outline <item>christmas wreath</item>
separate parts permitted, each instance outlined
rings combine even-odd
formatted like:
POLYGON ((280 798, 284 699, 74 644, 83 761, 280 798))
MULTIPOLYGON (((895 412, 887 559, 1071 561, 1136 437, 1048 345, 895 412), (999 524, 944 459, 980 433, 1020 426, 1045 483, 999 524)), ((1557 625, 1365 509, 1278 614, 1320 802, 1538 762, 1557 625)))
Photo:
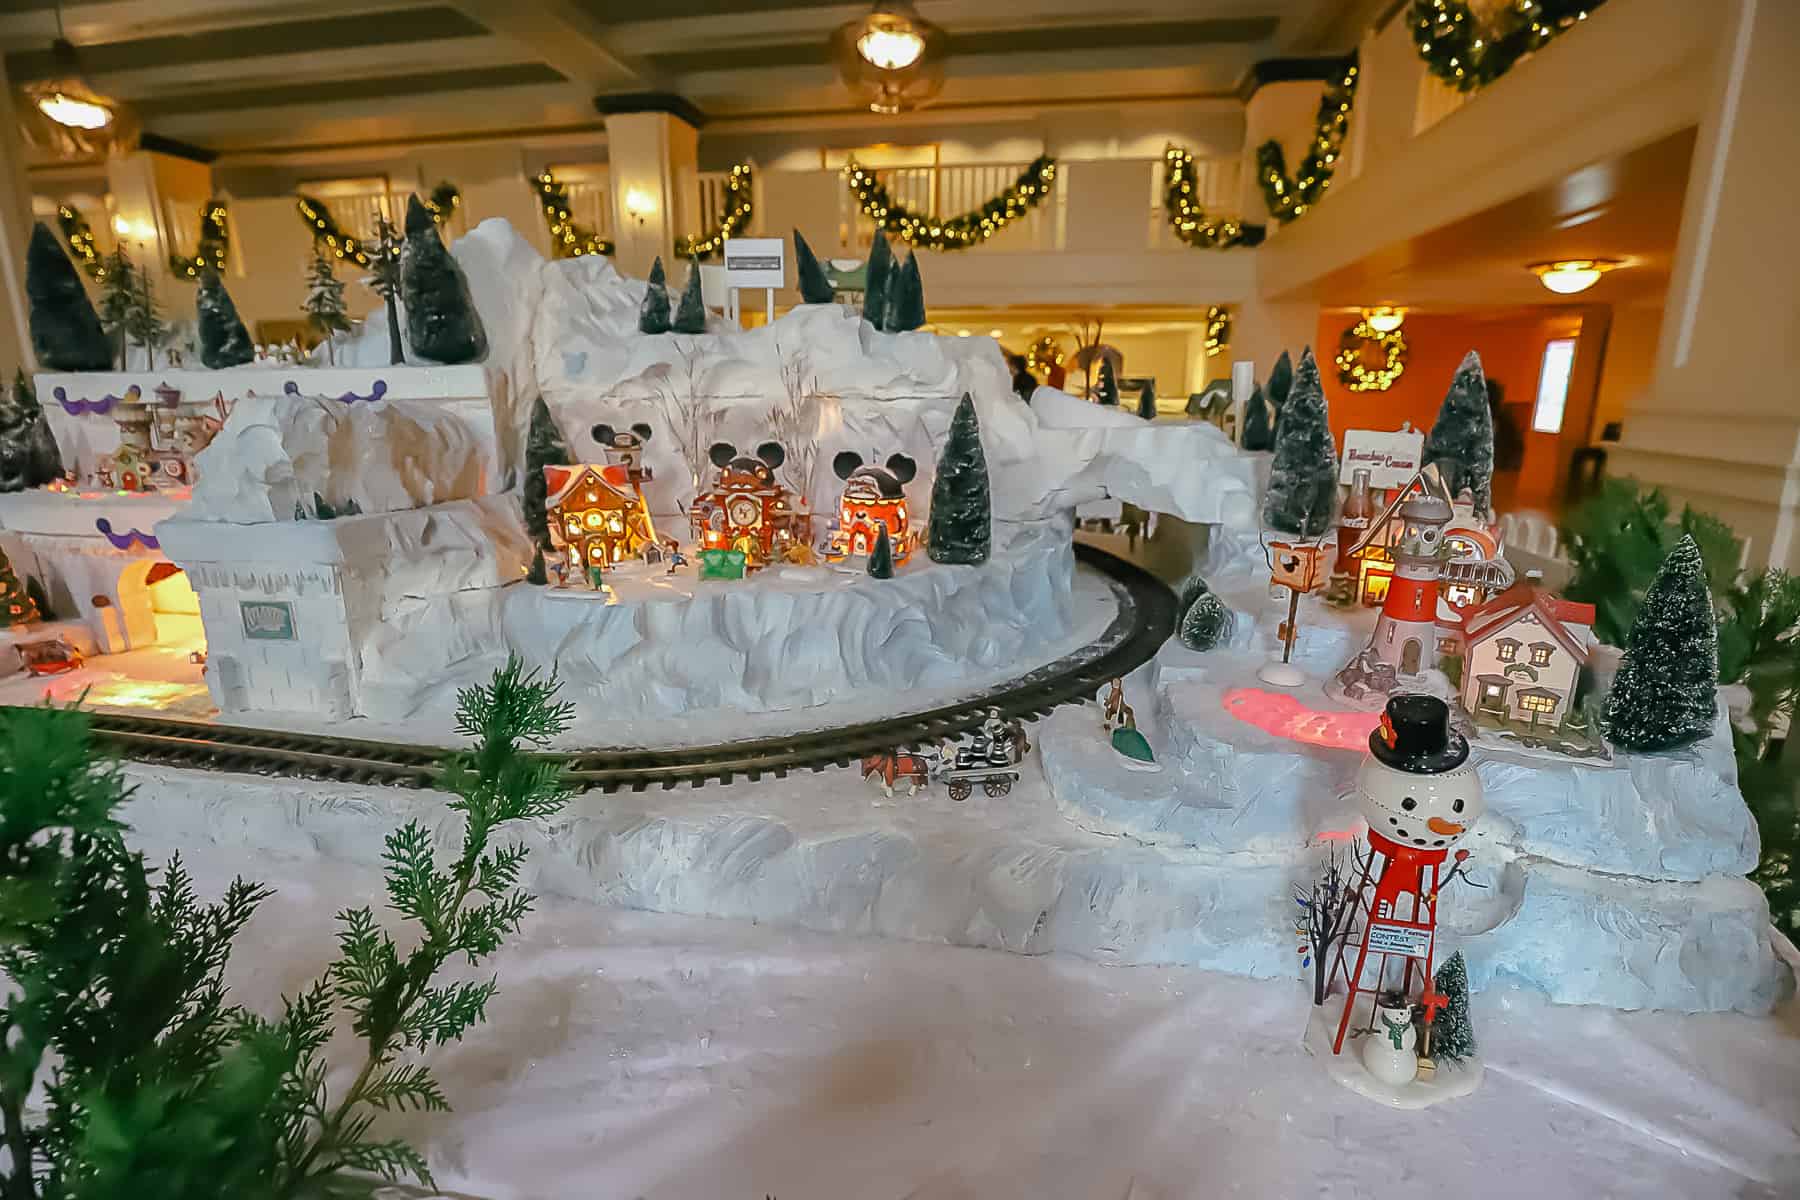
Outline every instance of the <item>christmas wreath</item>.
POLYGON ((1357 324, 1345 331, 1341 337, 1335 361, 1340 383, 1348 390, 1354 392, 1386 391, 1401 377, 1405 369, 1408 348, 1400 328, 1387 333, 1376 331, 1365 321, 1359 320, 1357 324), (1363 364, 1363 352, 1372 343, 1383 350, 1384 361, 1380 367, 1371 368, 1363 364))
POLYGON ((1409 16, 1418 53, 1432 74, 1463 93, 1486 86, 1507 73, 1523 57, 1539 49, 1599 8, 1606 0, 1516 0, 1505 9, 1504 25, 1490 29, 1472 12, 1466 0, 1413 0, 1409 16))
POLYGON ((1260 225, 1246 225, 1228 218, 1207 218, 1195 194, 1194 159, 1189 150, 1171 145, 1165 149, 1164 206, 1170 228, 1183 243, 1196 248, 1226 248, 1239 245, 1254 246, 1264 240, 1265 228, 1260 225))
POLYGON ((753 178, 751 165, 747 163, 733 166, 725 184, 728 206, 716 230, 711 235, 696 235, 677 238, 674 249, 677 257, 704 259, 722 251, 723 242, 747 226, 753 211, 753 178))
POLYGON ((1036 206, 1050 191, 1056 175, 1056 163, 1050 156, 1040 156, 1025 168, 1011 187, 979 208, 951 218, 915 214, 893 200, 875 174, 852 161, 845 166, 846 179, 863 212, 876 222, 877 226, 895 234, 912 247, 939 250, 963 249, 982 242, 1036 206))
POLYGON ((1324 90, 1318 109, 1311 145, 1300 163, 1296 178, 1287 175, 1284 153, 1278 140, 1267 140, 1257 149, 1257 164, 1266 206, 1276 221, 1284 224, 1297 218, 1320 199, 1330 184, 1350 119, 1359 71, 1354 57, 1346 63, 1339 78, 1324 90))

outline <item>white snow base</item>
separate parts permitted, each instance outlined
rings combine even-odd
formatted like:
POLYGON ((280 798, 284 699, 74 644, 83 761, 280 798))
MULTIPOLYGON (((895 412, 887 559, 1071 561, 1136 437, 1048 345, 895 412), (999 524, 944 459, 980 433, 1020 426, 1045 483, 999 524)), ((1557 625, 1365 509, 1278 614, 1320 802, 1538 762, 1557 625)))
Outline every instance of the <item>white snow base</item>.
POLYGON ((1332 1046, 1342 1014, 1343 995, 1333 993, 1322 1006, 1312 1006, 1303 1042, 1306 1052, 1316 1058, 1334 1081, 1360 1096, 1390 1108, 1414 1111, 1471 1095, 1481 1083, 1486 1069, 1479 1055, 1471 1055, 1458 1065, 1439 1060, 1433 1073, 1398 1086, 1372 1076, 1361 1060, 1361 1036, 1374 1036, 1354 1026, 1348 1031, 1341 1053, 1333 1054, 1332 1046))

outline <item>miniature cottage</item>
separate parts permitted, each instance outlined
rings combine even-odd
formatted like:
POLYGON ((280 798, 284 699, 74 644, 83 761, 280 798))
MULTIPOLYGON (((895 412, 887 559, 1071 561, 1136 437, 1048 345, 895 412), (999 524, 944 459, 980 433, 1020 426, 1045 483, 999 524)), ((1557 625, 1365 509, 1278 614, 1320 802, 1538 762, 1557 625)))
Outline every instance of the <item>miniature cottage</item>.
POLYGON ((620 465, 545 466, 548 523, 553 542, 567 554, 569 565, 580 573, 594 567, 607 568, 638 555, 641 548, 656 541, 645 501, 628 477, 627 467, 620 465))
POLYGON ((1582 669, 1587 664, 1593 644, 1594 606, 1558 599, 1529 584, 1521 584, 1486 603, 1469 608, 1462 615, 1460 643, 1462 657, 1461 698, 1465 709, 1479 722, 1554 728, 1566 718, 1576 697, 1582 669))

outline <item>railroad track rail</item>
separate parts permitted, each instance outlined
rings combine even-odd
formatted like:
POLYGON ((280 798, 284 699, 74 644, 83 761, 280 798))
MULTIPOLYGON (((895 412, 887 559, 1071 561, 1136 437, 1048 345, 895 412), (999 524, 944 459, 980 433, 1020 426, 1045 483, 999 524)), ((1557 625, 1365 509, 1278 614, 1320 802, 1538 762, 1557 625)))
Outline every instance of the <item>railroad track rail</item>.
MULTIPOLYGON (((978 727, 990 708, 1023 720, 1044 716, 1060 705, 1091 698, 1102 685, 1146 662, 1175 630, 1176 598, 1162 582, 1136 565, 1077 542, 1077 558, 1108 577, 1119 603, 1118 614, 1100 638, 1081 650, 973 698, 929 710, 843 727, 699 747, 573 751, 544 755, 561 763, 569 781, 578 788, 610 791, 785 777, 790 772, 846 765, 875 752, 942 742, 978 727)), ((428 788, 436 782, 443 748, 93 710, 89 715, 96 741, 124 757, 144 762, 227 771, 428 788)))

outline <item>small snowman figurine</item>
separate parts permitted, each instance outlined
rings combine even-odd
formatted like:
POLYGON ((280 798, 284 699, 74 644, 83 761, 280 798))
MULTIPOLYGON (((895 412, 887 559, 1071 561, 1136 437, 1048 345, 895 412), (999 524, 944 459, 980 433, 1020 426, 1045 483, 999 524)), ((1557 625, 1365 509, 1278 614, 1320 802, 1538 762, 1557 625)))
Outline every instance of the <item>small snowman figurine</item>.
POLYGON ((1364 1038, 1361 1053, 1364 1065, 1376 1079, 1395 1087, 1411 1083, 1420 1072, 1416 1046, 1417 1036, 1413 1021, 1414 1007, 1401 993, 1389 992, 1377 997, 1375 1012, 1376 1026, 1371 1035, 1364 1038))

